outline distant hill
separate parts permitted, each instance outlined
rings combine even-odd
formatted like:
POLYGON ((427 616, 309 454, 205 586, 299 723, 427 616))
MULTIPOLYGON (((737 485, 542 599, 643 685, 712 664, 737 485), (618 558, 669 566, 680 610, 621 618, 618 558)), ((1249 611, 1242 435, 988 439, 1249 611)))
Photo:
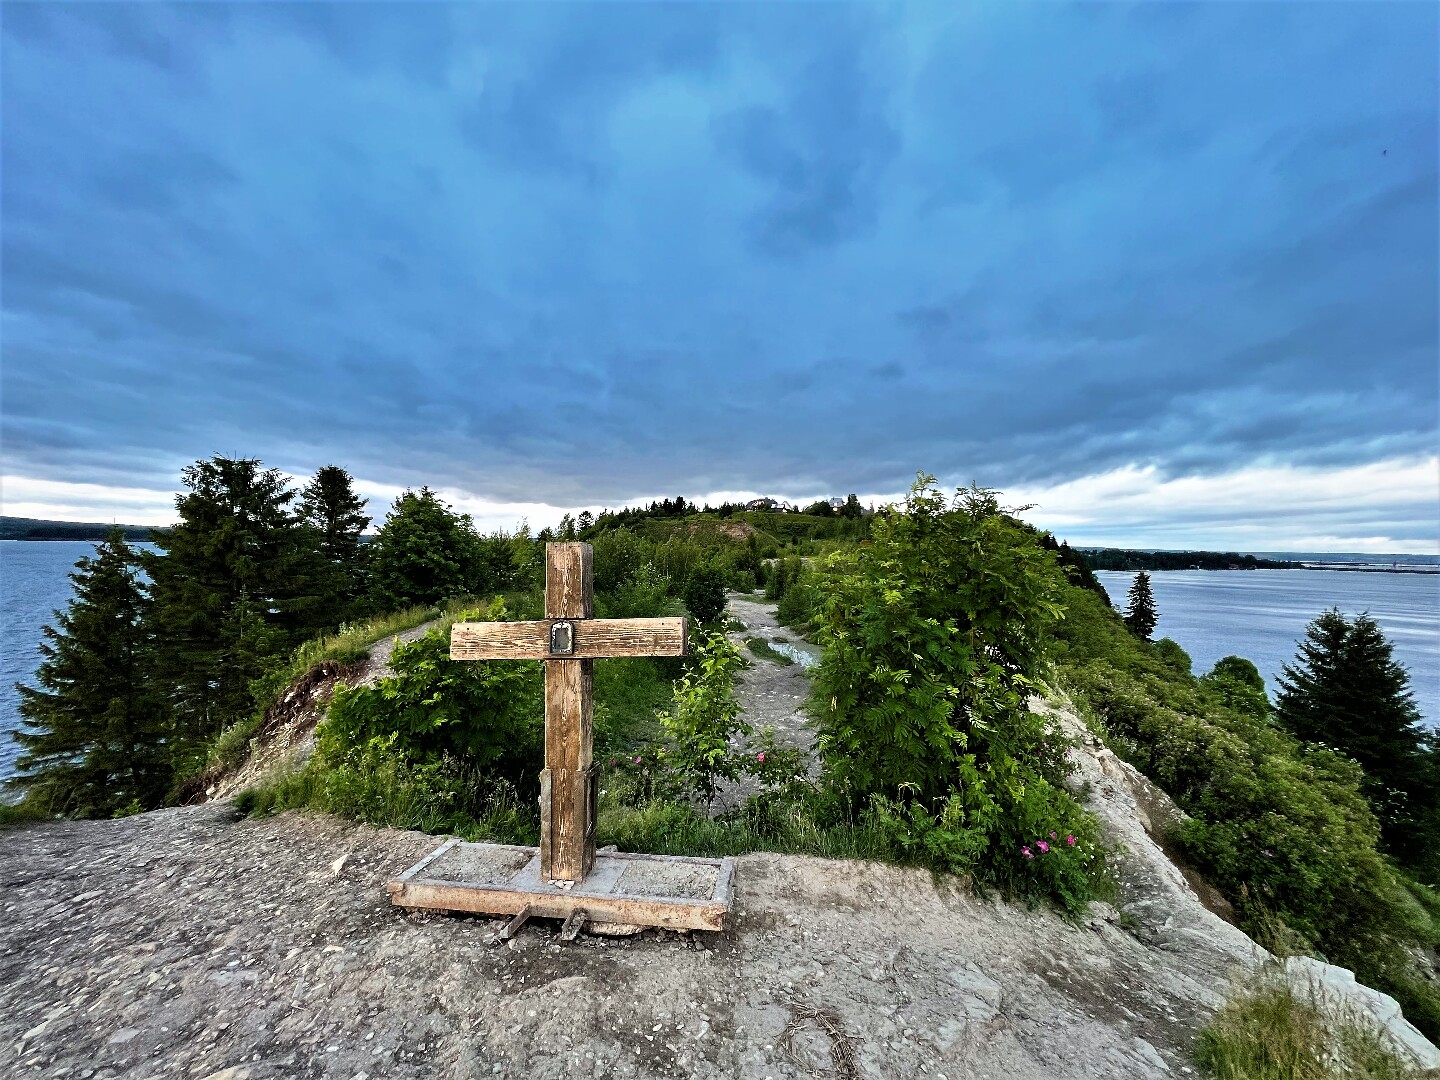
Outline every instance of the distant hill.
MULTIPOLYGON (((67 541, 88 541, 104 539, 114 526, 110 524, 58 521, 5 516, 0 516, 0 540, 67 541)), ((128 541, 145 542, 151 539, 155 527, 132 525, 120 525, 128 541)))
POLYGON ((1212 570, 1243 569, 1301 569, 1304 565, 1294 561, 1260 558, 1253 555, 1228 552, 1188 551, 1155 551, 1077 548, 1092 570, 1119 571, 1153 571, 1199 569, 1212 570))

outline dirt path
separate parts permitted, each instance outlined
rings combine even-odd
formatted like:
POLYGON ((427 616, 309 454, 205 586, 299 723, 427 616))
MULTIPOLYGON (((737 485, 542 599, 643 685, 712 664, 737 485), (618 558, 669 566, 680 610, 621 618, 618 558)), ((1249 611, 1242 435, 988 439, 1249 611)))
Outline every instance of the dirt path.
POLYGON ((557 942, 558 923, 535 919, 508 945, 489 945, 496 921, 400 912, 390 907, 383 883, 433 849, 438 838, 294 811, 268 820, 237 820, 227 804, 208 804, 110 821, 55 823, 0 830, 0 1076, 118 1080, 181 1076, 190 1080, 335 1080, 617 1077, 784 1080, 828 1075, 830 1042, 812 1019, 793 1039, 799 1066, 785 1054, 786 1027, 817 1009, 856 1041, 849 1078, 1140 1078, 1182 1075, 1191 1034, 1223 993, 1234 950, 1195 935, 1156 949, 1122 931, 1113 912, 1079 924, 935 883, 928 871, 760 854, 739 859, 732 929, 722 934, 557 942))
POLYGON ((378 641, 371 649, 364 673, 360 681, 362 685, 371 685, 392 673, 389 662, 394 648, 397 644, 407 644, 418 639, 439 625, 440 619, 429 621, 411 629, 378 641))
MULTIPOLYGON (((817 654, 812 646, 808 646, 792 631, 777 622, 774 605, 744 594, 730 593, 728 599, 728 610, 731 617, 743 624, 743 629, 729 631, 728 638, 737 645, 750 664, 736 679, 736 694, 741 704, 744 718, 758 732, 772 728, 779 742, 810 752, 814 750, 815 734, 804 708, 810 692, 811 682, 805 666, 817 654), (752 653, 745 643, 751 638, 761 638, 777 648, 801 656, 804 661, 786 665, 752 653)), ((711 807, 713 815, 739 806, 757 788, 751 781, 723 785, 711 807)))

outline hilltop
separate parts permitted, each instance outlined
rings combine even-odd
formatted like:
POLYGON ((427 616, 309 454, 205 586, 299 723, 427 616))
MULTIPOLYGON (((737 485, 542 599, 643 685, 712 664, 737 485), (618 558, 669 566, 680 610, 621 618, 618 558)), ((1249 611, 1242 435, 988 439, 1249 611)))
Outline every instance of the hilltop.
MULTIPOLYGON (((557 925, 536 921, 506 946, 489 944, 497 921, 392 910, 383 883, 436 846, 433 836, 294 811, 264 820, 240 819, 227 802, 157 811, 121 820, 33 825, 0 833, 6 933, 0 964, 0 1067, 139 1078, 159 1068, 217 1080, 314 1077, 813 1077, 839 1053, 838 1077, 1154 1078, 1190 1074, 1194 1036, 1243 976, 1269 955, 1223 917, 1223 900, 1196 890, 1153 838, 1178 811, 1140 775, 1083 734, 1074 716, 1054 714, 1083 740, 1074 754, 1090 805, 1125 854, 1115 905, 1094 903, 1082 920, 974 895, 923 870, 761 853, 740 858, 733 925, 723 933, 556 942, 557 925)), ((1401 1019, 1391 1000, 1347 981, 1344 970, 1308 962, 1304 971, 1343 989, 1347 1003, 1386 1019, 1398 1040, 1440 1067, 1440 1054, 1401 1019)))
MULTIPOLYGON (((505 946, 490 943, 499 921, 390 908, 383 884, 437 846, 437 837, 295 810, 262 820, 242 818, 227 797, 269 775, 298 768, 314 746, 314 728, 337 677, 368 686, 387 675, 394 644, 420 636, 429 624, 377 643, 368 660, 343 669, 320 666, 282 695, 239 766, 207 779, 210 802, 111 821, 41 824, 0 833, 7 929, 0 984, 0 1065, 140 1078, 157 1066, 215 1080, 315 1077, 812 1077, 830 1065, 836 1077, 1153 1078, 1190 1074, 1197 1033, 1233 993, 1273 957, 1233 924, 1231 906, 1175 853, 1168 839, 1186 818, 1153 783, 1102 745, 1066 707, 1031 700, 1074 743, 1072 789, 1101 822, 1106 843, 1119 853, 1116 896, 1069 920, 1051 908, 975 896, 963 880, 875 862, 756 853, 738 859, 735 911, 725 933, 555 940, 559 924, 536 920, 505 946)), ((809 684, 803 668, 758 660, 738 687, 746 710, 798 745, 814 738, 798 709, 809 684)), ((1300 959, 1286 977, 1323 980, 1334 1000, 1387 1026, 1397 1046, 1438 1067, 1440 1053, 1401 1017, 1393 999, 1357 985, 1346 970, 1300 959)), ((732 595, 737 640, 780 636, 762 604, 732 595)))

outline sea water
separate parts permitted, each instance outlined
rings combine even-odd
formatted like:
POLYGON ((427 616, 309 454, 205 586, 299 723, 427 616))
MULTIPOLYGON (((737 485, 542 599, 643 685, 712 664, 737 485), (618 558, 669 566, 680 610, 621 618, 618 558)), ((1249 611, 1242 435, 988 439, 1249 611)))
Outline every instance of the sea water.
MULTIPOLYGON (((1285 665, 1293 662, 1309 621, 1333 606, 1349 617, 1367 611, 1394 646, 1394 658, 1408 670, 1416 703, 1429 726, 1440 727, 1440 574, 1349 572, 1330 570, 1185 571, 1150 572, 1151 587, 1159 617, 1153 636, 1173 638, 1191 657, 1195 674, 1207 672, 1220 657, 1240 655, 1256 663, 1273 698, 1278 688, 1276 679, 1285 665)), ((1102 571, 1096 574, 1117 609, 1123 611, 1134 574, 1102 571)))

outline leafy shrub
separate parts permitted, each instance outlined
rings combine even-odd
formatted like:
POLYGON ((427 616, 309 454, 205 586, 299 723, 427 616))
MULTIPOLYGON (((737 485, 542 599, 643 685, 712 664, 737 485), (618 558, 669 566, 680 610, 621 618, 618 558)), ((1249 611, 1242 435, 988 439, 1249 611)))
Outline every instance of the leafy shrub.
POLYGON ((1064 579, 1032 533, 1002 513, 993 493, 973 488, 948 499, 923 475, 901 509, 876 515, 871 542, 851 555, 833 554, 825 564, 817 639, 824 651, 816 676, 814 704, 820 733, 820 750, 829 774, 850 799, 874 808, 902 847, 923 848, 931 863, 1015 891, 1052 894, 1073 911, 1092 895, 1101 861, 1095 825, 1061 786, 1067 769, 1062 738, 1027 705, 1046 630, 1062 613, 1057 597, 1064 579))
POLYGON ((1185 674, 1190 674, 1192 670, 1192 660, 1186 651, 1174 640, 1167 637, 1154 642, 1152 647, 1155 654, 1161 661, 1185 674))
MULTIPOLYGON (((321 730, 321 748, 337 761, 348 751, 369 746, 376 739, 410 759, 421 763, 448 755, 462 764, 518 782, 525 776, 538 776, 543 750, 543 682, 538 661, 456 663, 449 659, 448 633, 437 629, 414 642, 394 648, 390 658, 394 674, 369 687, 338 686, 321 730)), ((496 601, 479 619, 502 622, 507 616, 504 601, 496 601)))
POLYGON ((538 835, 538 814, 532 800, 522 800, 513 784, 467 767, 448 756, 417 763, 379 738, 364 746, 345 750, 336 758, 319 758, 303 771, 243 792, 235 801, 240 811, 259 816, 302 807, 334 813, 373 825, 459 835, 469 840, 534 844, 538 835))
POLYGON ((714 623, 723 614, 726 604, 726 594, 727 576, 721 568, 712 563, 696 567, 690 574, 684 586, 683 600, 688 611, 702 624, 714 623))
POLYGON ((669 613, 670 603, 668 595, 672 583, 653 562, 646 561, 633 568, 608 593, 596 592, 597 613, 613 618, 640 618, 661 616, 669 613))
MULTIPOLYGON (((592 567, 594 586, 597 594, 614 593, 633 578, 647 564, 654 568, 654 543, 627 529, 612 529, 600 533, 592 539, 592 567)), ((656 575, 664 579, 663 574, 656 575)))
POLYGON ((660 715, 660 726, 666 741, 664 762, 682 790, 693 791, 708 802, 712 799, 720 780, 735 780, 743 768, 743 760, 732 749, 732 740, 752 734, 752 727, 740 719, 740 705, 734 694, 733 674, 744 662, 739 651, 723 633, 701 633, 694 646, 692 663, 675 685, 673 708, 660 715))
POLYGON ((789 561, 787 583, 777 605, 777 619, 783 624, 794 628, 803 634, 813 633, 823 594, 814 572, 797 558, 789 561))

